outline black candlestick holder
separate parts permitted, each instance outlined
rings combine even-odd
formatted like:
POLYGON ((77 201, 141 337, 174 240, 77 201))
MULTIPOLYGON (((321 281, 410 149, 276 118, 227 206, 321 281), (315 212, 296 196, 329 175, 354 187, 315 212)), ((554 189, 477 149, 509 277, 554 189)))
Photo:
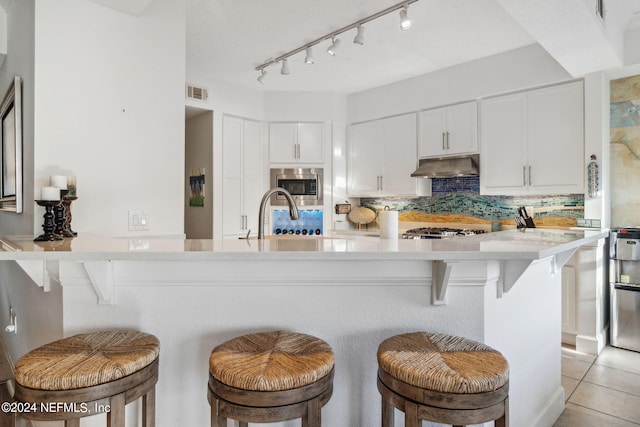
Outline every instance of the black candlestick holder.
POLYGON ((63 240, 63 237, 59 236, 58 234, 54 233, 55 227, 54 215, 53 211, 55 207, 61 204, 61 200, 34 200, 38 205, 45 208, 44 220, 43 227, 44 233, 34 239, 34 241, 52 241, 63 240))
POLYGON ((65 235, 65 231, 64 227, 65 223, 65 210, 64 205, 62 201, 67 194, 68 194, 69 190, 64 190, 60 190, 61 199, 58 205, 54 206, 55 224, 54 230, 53 232, 63 238, 66 237, 73 237, 72 235, 70 236, 65 235))
POLYGON ((62 202, 64 207, 65 214, 64 212, 65 217, 64 226, 64 237, 74 237, 78 235, 78 233, 72 230, 71 227, 72 218, 71 205, 72 202, 77 199, 77 196, 64 195, 62 202))

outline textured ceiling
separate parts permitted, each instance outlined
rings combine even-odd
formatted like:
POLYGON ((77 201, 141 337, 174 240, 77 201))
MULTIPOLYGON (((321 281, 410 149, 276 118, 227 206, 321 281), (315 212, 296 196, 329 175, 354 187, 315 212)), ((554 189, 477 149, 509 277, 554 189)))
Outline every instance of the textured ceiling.
MULTIPOLYGON (((530 17, 528 7, 535 3, 535 12, 553 16, 558 0, 471 0, 419 0, 408 7, 414 26, 408 31, 399 31, 398 11, 365 24, 365 45, 352 44, 355 29, 340 35, 341 45, 335 58, 325 53, 330 41, 322 42, 314 47, 315 65, 303 64, 304 51, 289 59, 290 76, 280 75, 280 65, 269 66, 264 86, 255 81, 258 75, 254 68, 264 62, 301 46, 322 36, 398 3, 395 0, 187 0, 187 76, 191 83, 213 80, 251 88, 272 91, 329 91, 351 93, 368 89, 521 47, 538 42, 550 51, 555 48, 559 56, 568 54, 581 36, 575 36, 563 46, 557 47, 554 34, 542 36, 540 17, 530 17)), ((584 30, 594 37, 604 38, 599 28, 595 31, 590 17, 582 20, 585 28, 570 28, 571 23, 558 29, 558 35, 584 30)), ((633 13, 640 9, 640 0, 614 0, 625 4, 625 25, 632 21, 633 13)), ((605 67, 615 61, 615 53, 602 49, 604 54, 594 50, 592 57, 611 57, 605 67)), ((561 0, 578 8, 586 9, 585 0, 561 0)), ((565 13, 571 14, 570 7, 565 4, 565 13)))

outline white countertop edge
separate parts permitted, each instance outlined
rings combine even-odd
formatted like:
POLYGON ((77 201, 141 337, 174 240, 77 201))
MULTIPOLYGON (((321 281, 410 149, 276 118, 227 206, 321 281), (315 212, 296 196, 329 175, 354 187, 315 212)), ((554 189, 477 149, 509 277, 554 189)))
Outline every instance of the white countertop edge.
POLYGON ((30 236, 10 236, 2 239, 0 260, 41 260, 94 261, 98 260, 183 261, 247 260, 434 260, 495 260, 540 259, 549 257, 607 237, 609 230, 560 230, 529 229, 525 230, 508 230, 501 232, 439 240, 389 240, 370 238, 363 239, 326 237, 319 239, 314 238, 257 240, 206 240, 123 238, 89 235, 79 237, 70 241, 41 244, 34 244, 30 236), (569 239, 556 243, 554 239, 569 239))

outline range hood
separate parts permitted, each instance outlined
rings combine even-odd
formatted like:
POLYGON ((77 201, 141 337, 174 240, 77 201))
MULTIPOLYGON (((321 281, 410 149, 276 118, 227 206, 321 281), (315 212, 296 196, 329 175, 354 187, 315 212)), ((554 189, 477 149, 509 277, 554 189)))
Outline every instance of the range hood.
POLYGON ((418 168, 411 174, 412 177, 435 178, 444 178, 460 176, 479 175, 479 155, 475 154, 473 155, 459 156, 453 157, 424 159, 420 159, 418 168))

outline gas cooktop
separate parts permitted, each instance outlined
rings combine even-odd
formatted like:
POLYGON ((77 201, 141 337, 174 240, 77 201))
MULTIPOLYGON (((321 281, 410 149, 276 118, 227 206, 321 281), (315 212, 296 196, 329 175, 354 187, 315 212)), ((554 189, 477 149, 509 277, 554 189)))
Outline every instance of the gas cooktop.
POLYGON ((458 236, 467 236, 485 233, 485 230, 469 229, 459 229, 444 227, 423 227, 421 228, 412 229, 405 231, 402 235, 402 239, 437 239, 458 236))

